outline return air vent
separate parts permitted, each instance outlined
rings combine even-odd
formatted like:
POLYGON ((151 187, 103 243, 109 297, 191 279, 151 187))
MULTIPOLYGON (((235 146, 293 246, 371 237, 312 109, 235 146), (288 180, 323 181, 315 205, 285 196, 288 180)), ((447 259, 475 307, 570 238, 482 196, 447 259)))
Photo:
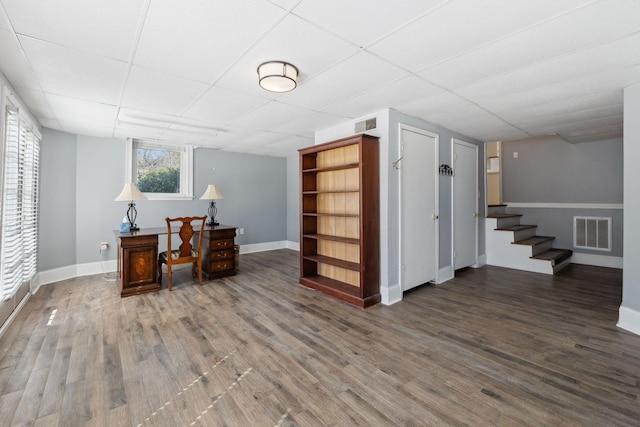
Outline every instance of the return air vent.
POLYGON ((611 251, 611 217, 574 217, 574 247, 579 248, 607 251, 611 251))
POLYGON ((376 119, 375 117, 359 122, 358 121, 355 125, 355 133, 361 133, 370 130, 376 129, 377 123, 376 124, 376 119))

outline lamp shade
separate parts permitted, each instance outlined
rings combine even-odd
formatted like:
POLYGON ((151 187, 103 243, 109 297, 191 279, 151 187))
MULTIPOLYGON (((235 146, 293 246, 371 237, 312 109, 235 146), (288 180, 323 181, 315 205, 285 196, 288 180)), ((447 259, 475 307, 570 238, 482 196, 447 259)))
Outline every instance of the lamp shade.
POLYGON ((124 201, 143 200, 148 198, 142 193, 140 191, 135 183, 125 183, 125 184, 121 192, 113 201, 124 201))
POLYGON ((257 70, 259 78, 259 84, 263 89, 274 92, 287 92, 292 90, 297 86, 298 70, 294 65, 280 61, 269 61, 260 65, 257 70))
POLYGON ((210 184, 205 191, 205 192, 200 198, 200 199, 205 200, 215 200, 224 199, 224 197, 221 192, 217 189, 216 185, 210 184))

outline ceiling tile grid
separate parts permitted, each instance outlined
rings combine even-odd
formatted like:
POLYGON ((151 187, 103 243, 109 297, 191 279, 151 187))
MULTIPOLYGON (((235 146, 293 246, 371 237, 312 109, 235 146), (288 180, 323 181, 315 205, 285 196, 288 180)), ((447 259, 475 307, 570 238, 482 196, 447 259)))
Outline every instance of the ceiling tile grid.
POLYGON ((556 133, 571 142, 622 137, 622 89, 640 81, 640 0, 527 0, 507 2, 503 0, 354 0, 347 2, 336 0, 195 0, 180 3, 167 0, 0 0, 0 69, 41 125, 64 131, 99 136, 146 138, 169 143, 188 143, 209 148, 281 156, 313 142, 313 132, 390 107, 479 140, 511 139, 556 133), (298 88, 288 93, 269 93, 258 86, 257 66, 268 60, 285 60, 299 68, 298 88))

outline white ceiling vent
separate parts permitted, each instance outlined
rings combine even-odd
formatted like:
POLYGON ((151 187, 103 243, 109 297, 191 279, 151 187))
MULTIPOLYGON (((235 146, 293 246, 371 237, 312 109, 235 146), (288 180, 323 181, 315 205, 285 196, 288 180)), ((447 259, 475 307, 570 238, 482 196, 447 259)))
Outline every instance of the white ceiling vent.
POLYGON ((368 119, 358 122, 355 123, 355 133, 360 133, 371 130, 376 129, 376 117, 368 119))

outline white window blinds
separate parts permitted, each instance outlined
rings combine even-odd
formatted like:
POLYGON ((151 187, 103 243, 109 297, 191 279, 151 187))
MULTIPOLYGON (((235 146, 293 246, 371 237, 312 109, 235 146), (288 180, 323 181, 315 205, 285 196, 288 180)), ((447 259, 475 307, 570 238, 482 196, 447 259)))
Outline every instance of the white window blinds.
POLYGON ((39 139, 20 118, 17 109, 8 105, 5 117, 4 160, 3 169, 0 241, 0 300, 7 300, 15 294, 20 285, 32 279, 37 270, 38 181, 39 161, 39 139))

